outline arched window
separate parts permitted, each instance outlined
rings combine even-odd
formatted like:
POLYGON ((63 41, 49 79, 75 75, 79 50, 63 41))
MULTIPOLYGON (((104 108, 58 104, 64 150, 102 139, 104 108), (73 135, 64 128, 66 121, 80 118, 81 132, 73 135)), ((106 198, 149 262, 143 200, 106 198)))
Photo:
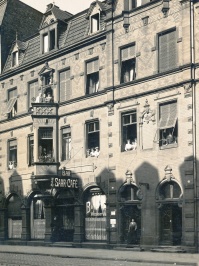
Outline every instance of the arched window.
POLYGON ((159 190, 159 194, 162 200, 163 199, 178 199, 180 197, 181 193, 181 189, 180 187, 176 182, 170 181, 171 182, 167 182, 162 185, 159 190))
POLYGON ((137 194, 138 189, 135 185, 129 184, 131 185, 124 185, 121 189, 120 191, 121 201, 130 201, 139 200, 137 194))

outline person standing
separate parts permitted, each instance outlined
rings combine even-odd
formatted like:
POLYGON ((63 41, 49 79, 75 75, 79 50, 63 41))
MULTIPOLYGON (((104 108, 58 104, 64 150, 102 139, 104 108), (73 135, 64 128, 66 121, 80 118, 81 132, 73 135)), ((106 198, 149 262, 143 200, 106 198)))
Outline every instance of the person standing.
POLYGON ((133 220, 135 219, 132 219, 129 225, 127 240, 127 244, 136 244, 137 238, 137 223, 133 220))

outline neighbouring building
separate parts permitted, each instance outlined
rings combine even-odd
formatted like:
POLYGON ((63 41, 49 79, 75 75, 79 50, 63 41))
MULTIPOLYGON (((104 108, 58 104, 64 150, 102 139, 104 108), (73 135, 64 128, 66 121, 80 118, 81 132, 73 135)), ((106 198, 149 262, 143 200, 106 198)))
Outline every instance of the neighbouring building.
MULTIPOLYGON (((166 246, 194 252, 198 252, 199 234, 199 197, 199 164, 198 160, 199 144, 197 140, 199 125, 198 89, 199 65, 199 1, 177 0, 112 0, 100 1, 96 0, 82 12, 74 15, 62 10, 54 4, 49 4, 45 13, 34 21, 37 26, 37 31, 29 31, 29 36, 17 34, 14 39, 9 39, 10 48, 8 53, 1 52, 6 58, 0 78, 1 103, 0 108, 0 239, 2 244, 14 240, 24 244, 35 240, 43 242, 56 241, 69 242, 73 245, 80 246, 97 242, 108 247, 127 246, 129 223, 133 218, 137 225, 136 235, 134 244, 149 249, 166 246)), ((25 17, 21 24, 21 30, 30 26, 25 17)), ((7 22, 1 35, 3 40, 8 27, 14 27, 7 22)), ((14 2, 22 4, 19 0, 9 0, 0 2, 14 2)), ((30 8, 25 5, 23 9, 24 14, 30 8)), ((4 17, 8 16, 9 11, 5 9, 4 17)))

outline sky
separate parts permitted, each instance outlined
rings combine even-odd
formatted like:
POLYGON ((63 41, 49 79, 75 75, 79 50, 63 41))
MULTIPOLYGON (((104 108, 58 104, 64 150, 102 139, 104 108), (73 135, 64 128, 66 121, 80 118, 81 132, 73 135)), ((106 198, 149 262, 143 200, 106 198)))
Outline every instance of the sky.
POLYGON ((75 14, 85 9, 89 8, 90 4, 95 0, 21 0, 21 2, 23 2, 28 5, 31 6, 36 9, 43 13, 45 13, 46 7, 49 4, 55 2, 55 6, 56 5, 61 9, 65 11, 67 11, 73 14, 75 14))

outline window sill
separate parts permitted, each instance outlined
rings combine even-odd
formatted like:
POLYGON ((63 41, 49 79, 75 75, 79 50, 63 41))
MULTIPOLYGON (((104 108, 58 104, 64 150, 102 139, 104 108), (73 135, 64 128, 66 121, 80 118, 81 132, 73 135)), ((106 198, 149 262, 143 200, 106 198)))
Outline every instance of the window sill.
POLYGON ((126 155, 131 154, 133 154, 137 152, 137 149, 133 150, 126 151, 124 150, 125 151, 121 151, 121 153, 126 155))
POLYGON ((177 143, 173 143, 173 144, 164 145, 160 147, 160 150, 168 149, 173 148, 177 148, 178 146, 178 144, 177 143))

